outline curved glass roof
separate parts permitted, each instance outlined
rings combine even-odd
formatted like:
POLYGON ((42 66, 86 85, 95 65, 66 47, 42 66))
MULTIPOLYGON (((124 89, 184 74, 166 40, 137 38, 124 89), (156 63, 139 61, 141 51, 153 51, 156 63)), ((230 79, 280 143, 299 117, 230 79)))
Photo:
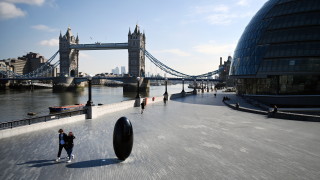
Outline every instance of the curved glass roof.
POLYGON ((263 76, 287 73, 320 73, 320 0, 269 0, 256 14, 249 23, 241 37, 236 48, 230 71, 230 75, 241 76, 255 76, 259 75, 263 76))

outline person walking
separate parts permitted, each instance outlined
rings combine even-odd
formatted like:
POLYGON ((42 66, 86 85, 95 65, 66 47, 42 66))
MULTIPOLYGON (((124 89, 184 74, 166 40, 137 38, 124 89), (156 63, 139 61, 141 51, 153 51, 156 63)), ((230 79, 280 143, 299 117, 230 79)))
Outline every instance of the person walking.
POLYGON ((59 129, 58 131, 59 135, 59 148, 57 157, 56 162, 58 162, 60 160, 61 152, 63 148, 67 151, 65 145, 66 137, 67 137, 66 133, 64 133, 63 129, 59 129))
POLYGON ((74 145, 73 141, 75 138, 75 137, 72 132, 69 132, 67 137, 66 138, 66 150, 68 155, 68 159, 67 163, 70 163, 72 158, 73 159, 74 159, 74 155, 72 153, 74 145))
POLYGON ((143 113, 145 106, 144 102, 142 102, 141 105, 141 115, 143 113))
POLYGON ((165 97, 163 99, 165 105, 167 101, 167 98, 165 97))

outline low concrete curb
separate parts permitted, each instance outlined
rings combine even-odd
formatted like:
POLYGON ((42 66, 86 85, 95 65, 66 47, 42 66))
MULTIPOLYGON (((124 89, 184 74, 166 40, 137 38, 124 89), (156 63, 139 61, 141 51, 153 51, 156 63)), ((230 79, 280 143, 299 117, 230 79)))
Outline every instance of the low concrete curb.
POLYGON ((230 104, 225 101, 223 101, 225 105, 226 105, 231 108, 235 110, 237 110, 245 112, 253 113, 255 114, 268 115, 268 112, 260 110, 251 109, 242 107, 241 106, 237 107, 234 105, 230 104))
POLYGON ((257 114, 265 115, 269 118, 274 118, 290 120, 307 121, 320 122, 320 116, 311 115, 301 114, 292 113, 284 112, 279 111, 275 113, 272 111, 263 111, 246 108, 239 106, 240 107, 236 107, 236 105, 233 105, 227 102, 228 101, 223 101, 225 105, 235 110, 257 114))
POLYGON ((271 111, 269 112, 268 113, 268 118, 272 118, 285 119, 291 120, 306 121, 320 122, 320 116, 311 115, 301 114, 285 112, 278 111, 277 114, 271 111))

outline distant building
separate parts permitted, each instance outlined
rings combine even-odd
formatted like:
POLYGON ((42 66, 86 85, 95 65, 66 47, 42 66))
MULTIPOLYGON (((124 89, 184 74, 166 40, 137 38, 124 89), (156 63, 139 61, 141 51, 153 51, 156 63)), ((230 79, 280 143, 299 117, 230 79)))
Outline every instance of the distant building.
MULTIPOLYGON (((24 75, 22 74, 27 74, 34 71, 44 65, 47 61, 48 60, 38 53, 35 53, 31 52, 21 57, 15 58, 10 58, 2 60, 0 60, 2 68, 0 69, 2 70, 11 71, 17 74, 24 75)), ((44 76, 53 76, 51 75, 53 74, 49 73, 44 76)), ((49 68, 50 65, 49 64, 47 68, 49 68)))
POLYGON ((240 94, 263 95, 275 95, 279 94, 284 95, 320 95, 320 30, 320 4, 319 0, 288 0, 284 1, 274 0, 268 0, 265 4, 255 15, 245 29, 238 43, 231 66, 230 75, 237 80, 237 89, 240 94))
POLYGON ((226 83, 226 86, 230 86, 229 87, 234 85, 234 81, 232 78, 231 80, 229 75, 230 67, 232 61, 232 57, 230 56, 229 55, 227 61, 224 61, 222 65, 222 57, 220 57, 220 61, 219 70, 220 70, 219 75, 219 80, 221 80, 226 83))
POLYGON ((126 72, 125 66, 121 66, 121 73, 122 75, 127 73, 126 72))
POLYGON ((112 73, 115 74, 120 74, 120 72, 119 67, 115 67, 117 68, 112 69, 112 73))

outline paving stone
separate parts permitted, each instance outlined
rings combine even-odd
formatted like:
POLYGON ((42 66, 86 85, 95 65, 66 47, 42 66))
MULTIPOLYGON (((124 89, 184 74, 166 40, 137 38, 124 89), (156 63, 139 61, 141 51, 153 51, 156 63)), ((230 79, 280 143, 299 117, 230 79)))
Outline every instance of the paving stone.
MULTIPOLYGON (((0 140, 0 179, 102 179, 316 179, 320 179, 320 123, 295 121, 267 118, 262 115, 252 114, 233 110, 225 106, 222 102, 223 93, 219 92, 216 99, 211 92, 169 101, 166 105, 159 103, 148 105, 142 115, 139 108, 133 108, 105 115, 93 120, 88 120, 50 129, 40 130, 26 134, 0 140), (126 116, 132 122, 134 134, 134 140, 132 152, 128 159, 122 162, 116 159, 112 146, 114 122, 122 116, 126 116), (58 149, 58 137, 57 130, 62 127, 66 132, 71 131, 76 135, 74 150, 75 158, 71 163, 67 163, 65 158, 59 163, 54 162, 58 149)), ((65 150, 61 157, 67 157, 65 150)))

